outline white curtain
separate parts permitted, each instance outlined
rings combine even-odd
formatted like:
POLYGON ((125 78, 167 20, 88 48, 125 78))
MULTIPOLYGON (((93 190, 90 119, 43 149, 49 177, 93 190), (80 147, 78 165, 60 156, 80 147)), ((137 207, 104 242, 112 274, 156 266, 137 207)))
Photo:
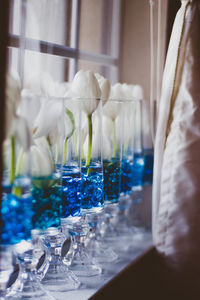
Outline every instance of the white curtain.
POLYGON ((182 4, 180 9, 177 14, 174 24, 169 46, 163 78, 158 121, 155 145, 155 157, 153 191, 153 234, 154 242, 158 250, 174 270, 183 271, 188 276, 194 275, 196 279, 200 274, 200 0, 181 0, 182 4))

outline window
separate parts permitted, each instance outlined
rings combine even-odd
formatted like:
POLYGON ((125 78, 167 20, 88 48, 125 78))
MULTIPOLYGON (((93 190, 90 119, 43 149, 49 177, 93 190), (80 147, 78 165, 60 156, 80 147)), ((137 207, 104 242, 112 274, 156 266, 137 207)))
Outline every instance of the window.
POLYGON ((9 68, 17 70, 24 81, 24 85, 33 84, 34 80, 39 78, 41 71, 49 73, 56 81, 71 81, 76 73, 79 69, 88 69, 100 73, 109 79, 113 83, 119 80, 119 55, 120 25, 120 14, 121 0, 11 0, 9 54, 9 68))

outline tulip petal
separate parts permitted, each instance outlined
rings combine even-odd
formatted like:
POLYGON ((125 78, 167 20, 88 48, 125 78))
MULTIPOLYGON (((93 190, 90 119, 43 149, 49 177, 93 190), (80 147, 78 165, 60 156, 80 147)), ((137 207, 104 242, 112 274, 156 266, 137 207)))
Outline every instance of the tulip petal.
POLYGON ((48 135, 56 126, 60 116, 61 116, 62 112, 62 106, 63 108, 62 102, 61 100, 56 101, 55 99, 43 99, 40 110, 36 119, 34 123, 33 132, 33 136, 34 138, 38 138, 44 136, 48 136, 48 135))
POLYGON ((81 71, 77 72, 73 80, 71 87, 71 89, 75 96, 82 98, 83 98, 83 108, 87 115, 91 115, 96 109, 99 103, 98 99, 101 97, 101 91, 97 80, 93 72, 91 71, 87 71, 79 70, 81 71))

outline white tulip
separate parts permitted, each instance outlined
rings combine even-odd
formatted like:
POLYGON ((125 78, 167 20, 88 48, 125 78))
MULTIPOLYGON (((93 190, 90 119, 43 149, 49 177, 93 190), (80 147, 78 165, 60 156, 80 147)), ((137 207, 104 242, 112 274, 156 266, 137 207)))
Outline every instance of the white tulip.
POLYGON ((95 75, 98 81, 100 89, 101 89, 101 93, 102 105, 104 105, 107 101, 109 97, 110 93, 111 85, 110 86, 110 81, 105 78, 98 73, 95 73, 95 75))
POLYGON ((34 139, 34 145, 38 146, 38 147, 42 148, 50 154, 51 159, 54 164, 55 161, 54 148, 53 146, 58 144, 60 140, 60 136, 59 134, 56 138, 54 135, 55 134, 50 135, 49 133, 48 138, 44 136, 37 138, 34 139))
MULTIPOLYGON (((34 177, 50 176, 53 173, 54 169, 54 165, 51 158, 50 154, 47 150, 42 147, 36 145, 32 145, 30 150, 31 160, 31 175, 34 177)), ((22 161, 23 161, 22 166, 20 173, 23 174, 27 174, 27 172, 29 168, 29 158, 27 153, 24 153, 22 161)))
POLYGON ((103 114, 114 121, 119 114, 120 112, 121 106, 120 102, 117 102, 119 101, 109 99, 103 107, 103 114))
POLYGON ((28 127, 28 125, 25 119, 19 116, 18 115, 15 123, 16 127, 15 136, 19 144, 23 149, 24 151, 28 151, 29 147, 30 148, 32 140, 31 141, 31 136, 30 131, 28 127))
POLYGON ((21 99, 20 104, 16 113, 26 119, 28 125, 30 130, 32 131, 33 125, 36 118, 39 112, 41 106, 40 97, 37 96, 32 93, 28 90, 23 89, 21 93, 21 99))
POLYGON ((134 99, 141 100, 144 98, 143 94, 143 90, 141 86, 139 85, 133 85, 132 88, 132 94, 134 98, 134 99))
POLYGON ((44 137, 35 138, 34 141, 34 145, 35 145, 41 148, 48 149, 49 145, 48 141, 47 141, 46 137, 42 136, 44 137))
POLYGON ((103 133, 109 137, 113 135, 114 128, 114 124, 112 120, 112 119, 109 118, 103 115, 102 125, 103 129, 103 133))
POLYGON ((63 105, 62 100, 49 99, 45 99, 43 98, 41 102, 41 105, 40 110, 34 123, 33 133, 33 137, 36 138, 40 137, 45 136, 47 137, 50 132, 55 128, 59 119, 62 114, 63 105))
POLYGON ((36 177, 41 176, 47 176, 51 175, 54 170, 54 167, 52 159, 49 152, 43 148, 41 147, 42 148, 33 145, 31 148, 31 160, 32 158, 31 165, 31 172, 32 176, 36 177))
POLYGON ((112 156, 113 152, 112 147, 112 143, 110 139, 105 135, 103 133, 103 159, 110 159, 112 156))
POLYGON ((132 86, 129 84, 123 83, 122 86, 122 90, 124 95, 124 99, 128 100, 132 100, 133 99, 132 90, 132 86))
POLYGON ((48 73, 44 73, 42 74, 41 83, 41 90, 43 95, 50 97, 54 97, 59 98, 64 97, 64 96, 67 92, 69 88, 69 84, 70 83, 66 82, 61 83, 54 80, 53 79, 48 73))
POLYGON ((110 96, 110 99, 120 99, 120 100, 124 98, 124 91, 121 83, 117 83, 111 86, 110 96))
POLYGON ((61 124, 58 123, 56 127, 48 134, 48 140, 51 146, 58 144, 59 144, 61 136, 62 135, 61 124))
POLYGON ((79 70, 81 71, 77 72, 74 78, 71 86, 71 90, 74 95, 74 96, 78 97, 83 98, 83 108, 87 115, 91 117, 92 114, 96 109, 99 103, 98 99, 101 97, 101 91, 97 80, 93 72, 91 71, 87 71, 79 70))
POLYGON ((24 80, 24 89, 30 93, 35 95, 40 96, 42 95, 41 86, 41 75, 35 74, 34 75, 31 71, 30 73, 30 69, 26 72, 24 80))

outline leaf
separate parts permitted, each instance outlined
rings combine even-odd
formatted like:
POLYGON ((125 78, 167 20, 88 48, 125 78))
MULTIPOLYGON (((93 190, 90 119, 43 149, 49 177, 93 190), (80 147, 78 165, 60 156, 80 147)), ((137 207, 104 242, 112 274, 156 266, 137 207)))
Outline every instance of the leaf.
POLYGON ((73 135, 75 128, 75 121, 73 113, 68 109, 66 107, 65 112, 66 114, 69 118, 71 122, 71 126, 72 126, 71 130, 68 135, 67 138, 69 138, 73 135))

